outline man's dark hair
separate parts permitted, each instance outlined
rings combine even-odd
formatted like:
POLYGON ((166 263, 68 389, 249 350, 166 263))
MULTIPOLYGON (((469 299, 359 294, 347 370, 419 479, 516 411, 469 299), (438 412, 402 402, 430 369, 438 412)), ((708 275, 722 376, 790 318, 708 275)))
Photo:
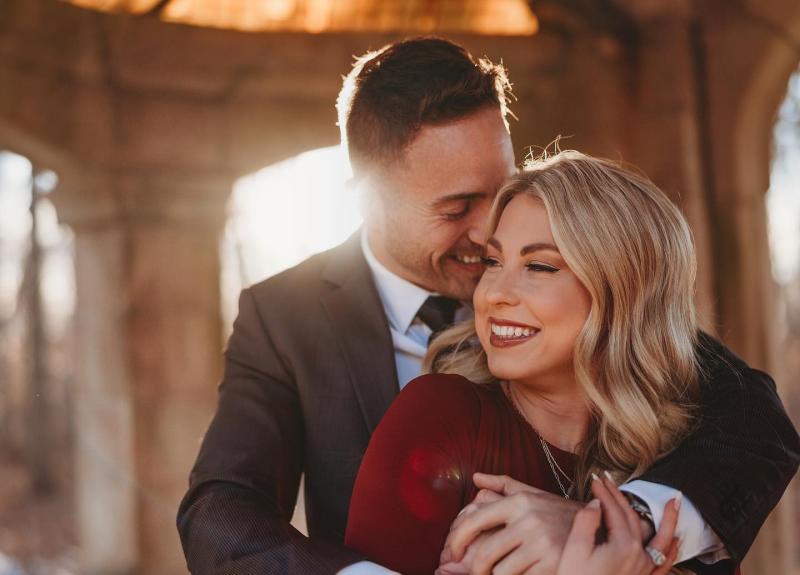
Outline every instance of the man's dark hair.
POLYGON ((386 46, 357 59, 352 70, 345 78, 337 103, 342 141, 348 152, 354 175, 360 175, 374 166, 387 165, 400 158, 403 151, 423 125, 442 123, 461 118, 487 106, 498 106, 505 120, 508 113, 507 99, 510 94, 510 85, 504 67, 484 58, 476 59, 461 46, 440 38, 416 38, 386 46))

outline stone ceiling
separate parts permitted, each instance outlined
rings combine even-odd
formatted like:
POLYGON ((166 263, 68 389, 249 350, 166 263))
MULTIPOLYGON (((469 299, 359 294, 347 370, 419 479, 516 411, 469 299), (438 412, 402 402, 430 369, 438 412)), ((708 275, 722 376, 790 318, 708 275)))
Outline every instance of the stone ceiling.
POLYGON ((538 23, 526 0, 411 0, 387 2, 383 0, 63 0, 78 6, 109 12, 125 12, 136 15, 157 17, 165 21, 246 31, 284 31, 313 33, 334 32, 455 32, 494 35, 529 35, 536 32, 538 23))

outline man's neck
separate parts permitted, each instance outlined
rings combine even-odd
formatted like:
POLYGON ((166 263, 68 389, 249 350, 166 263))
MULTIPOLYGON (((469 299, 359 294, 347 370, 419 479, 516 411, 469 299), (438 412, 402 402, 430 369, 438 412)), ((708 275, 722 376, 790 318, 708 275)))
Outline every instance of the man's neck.
POLYGON ((383 243, 375 232, 371 230, 369 225, 365 225, 365 247, 367 251, 381 267, 398 278, 418 286, 404 271, 387 252, 383 243))

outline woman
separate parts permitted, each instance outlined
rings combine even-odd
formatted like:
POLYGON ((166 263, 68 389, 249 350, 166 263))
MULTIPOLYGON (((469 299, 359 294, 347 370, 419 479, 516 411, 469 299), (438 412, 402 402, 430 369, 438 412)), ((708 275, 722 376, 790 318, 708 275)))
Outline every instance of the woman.
POLYGON ((580 501, 591 499, 593 476, 609 469, 617 481, 634 477, 672 449, 689 430, 698 384, 696 360, 697 328, 693 298, 695 259, 690 229, 676 207, 648 180, 612 163, 569 151, 530 164, 499 191, 490 216, 484 273, 473 297, 475 319, 444 332, 432 343, 429 353, 431 372, 409 384, 392 405, 373 436, 356 480, 345 542, 380 563, 404 573, 432 573, 435 569, 452 520, 478 492, 471 480, 474 472, 510 476, 524 483, 580 501))

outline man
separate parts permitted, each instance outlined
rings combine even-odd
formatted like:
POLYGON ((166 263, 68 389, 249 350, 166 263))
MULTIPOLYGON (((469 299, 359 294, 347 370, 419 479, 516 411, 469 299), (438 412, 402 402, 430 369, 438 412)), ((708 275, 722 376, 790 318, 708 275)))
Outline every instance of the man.
MULTIPOLYGON (((455 309, 454 300, 468 302, 480 276, 481 230, 491 201, 504 179, 516 169, 506 118, 508 82, 503 68, 485 60, 476 60, 460 47, 439 39, 417 39, 395 44, 360 59, 346 80, 338 104, 343 141, 349 152, 356 187, 364 193, 364 228, 341 245, 242 292, 239 313, 225 355, 225 372, 216 415, 204 440, 177 521, 189 567, 193 573, 333 573, 345 566, 352 574, 367 564, 351 566, 363 559, 341 546, 353 483, 370 436, 399 389, 418 374, 429 336, 469 308, 455 309), (301 476, 304 472, 308 539, 289 525, 301 476)), ((682 512, 683 531, 694 534, 684 546, 685 557, 721 551, 717 532, 734 559, 740 559, 796 469, 799 443, 767 376, 748 369, 746 381, 734 381, 726 365, 707 365, 710 393, 702 411, 706 421, 675 456, 660 462, 637 488, 631 485, 646 521, 648 503, 655 515, 678 487, 688 496, 682 512)), ((538 524, 556 542, 548 552, 557 554, 578 506, 550 495, 539 497, 535 511, 551 518, 538 524)))

